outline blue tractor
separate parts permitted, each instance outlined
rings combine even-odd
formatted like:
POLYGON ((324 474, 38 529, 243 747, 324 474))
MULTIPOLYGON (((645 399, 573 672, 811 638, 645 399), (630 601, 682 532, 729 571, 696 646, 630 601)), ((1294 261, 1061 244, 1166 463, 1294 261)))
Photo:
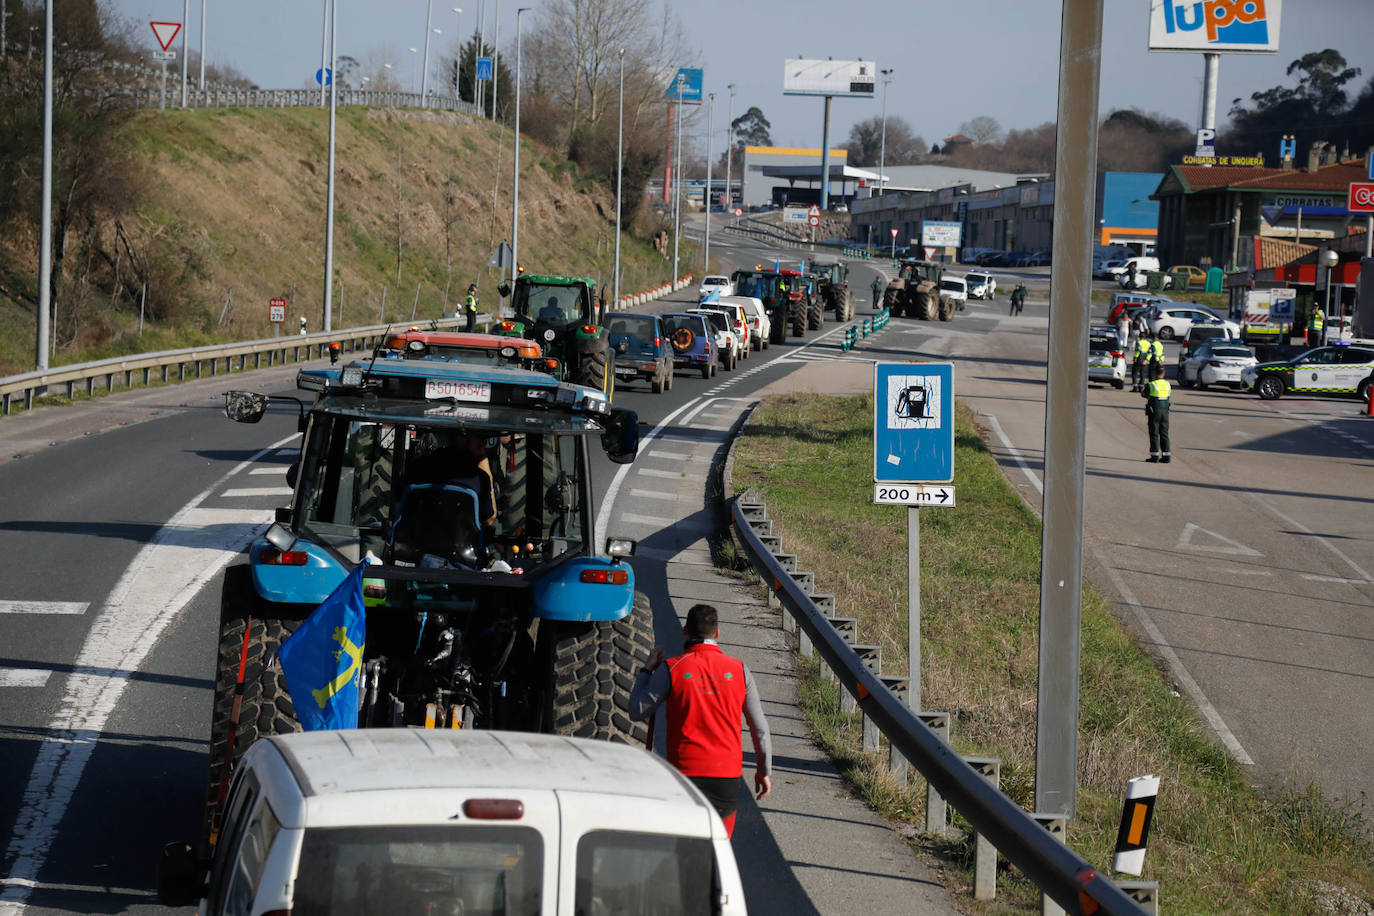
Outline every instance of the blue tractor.
MULTIPOLYGON (((268 529, 225 574, 212 729, 205 842, 211 843, 234 764, 256 738, 301 729, 276 653, 281 643, 361 561, 370 560, 363 582, 366 636, 361 655, 359 726, 515 729, 595 737, 643 745, 648 730, 628 717, 629 684, 653 645, 652 616, 646 600, 636 592, 631 540, 611 538, 598 551, 589 445, 594 442, 617 464, 634 460, 640 439, 635 412, 611 407, 605 392, 518 367, 423 359, 376 359, 299 372, 298 387, 314 394, 313 402, 294 398, 302 434, 298 460, 287 473, 295 495, 268 529)), ((236 390, 225 395, 225 415, 238 422, 257 422, 276 397, 236 390)))

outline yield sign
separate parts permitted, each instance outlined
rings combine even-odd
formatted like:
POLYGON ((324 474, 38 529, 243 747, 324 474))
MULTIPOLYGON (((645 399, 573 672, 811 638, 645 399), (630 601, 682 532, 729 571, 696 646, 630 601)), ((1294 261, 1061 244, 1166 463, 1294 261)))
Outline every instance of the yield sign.
POLYGON ((150 25, 155 34, 157 40, 164 51, 168 49, 181 28, 181 23, 165 22, 156 22, 150 22, 150 25))

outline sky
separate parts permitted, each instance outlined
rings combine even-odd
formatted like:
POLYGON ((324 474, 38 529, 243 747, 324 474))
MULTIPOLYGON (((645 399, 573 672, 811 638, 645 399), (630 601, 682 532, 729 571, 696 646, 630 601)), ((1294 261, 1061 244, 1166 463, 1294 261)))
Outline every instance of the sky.
MULTIPOLYGON (((815 0, 649 0, 668 4, 683 25, 690 56, 682 65, 704 67, 704 91, 717 93, 713 123, 719 150, 730 106, 727 84, 735 83, 734 115, 757 105, 770 121, 776 146, 821 146, 822 100, 782 95, 783 61, 793 57, 871 60, 896 72, 887 92, 887 115, 903 117, 927 143, 941 141, 974 116, 991 115, 1004 129, 1029 128, 1054 119, 1057 99, 1058 39, 1061 5, 1057 0, 868 0, 852 6, 815 0)), ((190 0, 189 42, 198 47, 202 4, 206 4, 206 59, 212 64, 230 64, 265 89, 306 86, 320 66, 323 0, 190 0)), ((1203 56, 1147 51, 1149 0, 1104 0, 1100 111, 1131 107, 1172 116, 1196 128, 1200 113, 1203 56)), ((1220 63, 1217 114, 1220 127, 1233 100, 1278 85, 1292 85, 1284 70, 1306 52, 1333 47, 1363 72, 1354 85, 1361 88, 1374 74, 1374 0, 1286 0, 1277 55, 1224 54, 1220 63)), ((428 0, 339 0, 339 51, 375 65, 390 61, 396 74, 418 86, 428 0)), ((464 12, 454 13, 455 0, 433 2, 431 73, 439 52, 452 53, 456 35, 471 36, 483 0, 457 0, 464 12)), ((150 20, 183 21, 183 0, 103 0, 132 22, 153 50, 150 20)), ((873 99, 835 99, 832 110, 831 145, 843 143, 853 123, 882 114, 882 88, 873 99)), ((516 2, 506 2, 500 12, 502 52, 513 56, 516 2)), ((489 40, 494 32, 497 0, 486 0, 489 40)), ((532 8, 524 20, 527 30, 538 15, 539 0, 522 0, 532 8)))

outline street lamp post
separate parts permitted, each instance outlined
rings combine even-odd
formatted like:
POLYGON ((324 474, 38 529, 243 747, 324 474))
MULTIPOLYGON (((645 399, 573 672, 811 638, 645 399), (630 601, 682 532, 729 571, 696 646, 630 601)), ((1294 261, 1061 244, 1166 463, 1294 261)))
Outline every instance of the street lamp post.
POLYGON ((326 103, 326 87, 324 79, 324 74, 328 61, 328 46, 330 15, 330 0, 324 0, 323 4, 320 72, 320 104, 323 108, 326 103))
POLYGON ((517 31, 515 89, 515 120, 513 132, 514 157, 513 174, 512 223, 512 258, 513 262, 512 277, 518 271, 519 259, 519 222, 518 217, 520 168, 520 105, 521 83, 521 16, 530 8, 518 8, 516 17, 517 31))
POLYGON ((322 329, 327 333, 332 329, 332 273, 334 222, 337 86, 337 81, 333 78, 337 63, 337 0, 330 2, 330 35, 329 100, 328 177, 327 184, 324 283, 322 329))
POLYGON ((1330 312, 1332 277, 1333 271, 1339 263, 1340 258, 1337 252, 1329 248, 1321 250, 1318 259, 1319 263, 1325 270, 1325 285, 1322 308, 1323 316, 1322 326, 1318 336, 1317 346, 1325 345, 1327 336, 1327 325, 1331 318, 1330 312))
POLYGON ((201 14, 200 23, 201 27, 200 38, 199 87, 199 91, 205 92, 205 50, 206 28, 206 0, 202 0, 201 5, 201 14))
POLYGON ((187 57, 189 29, 187 25, 189 17, 189 0, 184 0, 181 36, 182 36, 182 46, 181 50, 182 58, 181 108, 187 107, 188 75, 188 66, 187 57))
POLYGON ((619 54, 620 62, 618 108, 616 200, 615 241, 615 248, 613 274, 613 308, 620 308, 620 257, 623 168, 623 105, 624 61, 625 49, 621 48, 619 54))
POLYGON ((880 70, 884 87, 883 94, 880 149, 879 184, 879 196, 883 195, 885 190, 886 178, 884 171, 885 167, 885 142, 886 118, 887 88, 892 79, 893 68, 880 70))
MULTIPOLYGON (((45 14, 42 157, 41 172, 42 199, 41 206, 39 300, 37 323, 36 369, 45 370, 49 368, 50 334, 52 221, 53 89, 54 66, 53 53, 53 4, 50 0, 44 4, 45 14)), ((31 25, 30 53, 32 50, 32 29, 31 25)))
POLYGON ((452 11, 458 15, 458 24, 455 31, 455 35, 458 43, 458 49, 453 67, 453 94, 456 101, 461 101, 459 82, 459 74, 461 63, 462 44, 461 21, 462 8, 453 7, 452 11))
POLYGON ((415 47, 408 47, 408 51, 416 57, 412 57, 412 82, 410 92, 414 94, 417 90, 417 77, 415 70, 419 55, 419 49, 415 47))
POLYGON ((685 78, 680 72, 675 81, 677 92, 677 124, 676 149, 674 171, 675 179, 673 188, 674 198, 674 239, 673 272, 671 282, 675 287, 679 274, 679 248, 681 213, 681 186, 682 182, 681 167, 682 96, 685 78))
POLYGON ((733 103, 736 93, 736 84, 731 83, 726 86, 729 91, 729 99, 727 123, 727 169, 725 187, 724 208, 727 213, 733 213, 733 196, 731 183, 733 143, 733 103))
POLYGON ((711 137, 713 114, 713 105, 715 93, 708 93, 706 133, 707 141, 706 158, 706 179, 704 196, 705 214, 705 228, 704 243, 703 276, 710 271, 709 263, 711 218, 711 181, 712 169, 711 156, 712 152, 711 137))
POLYGON ((493 120, 498 120, 498 109, 499 99, 498 88, 499 66, 500 18, 500 0, 496 0, 494 12, 494 35, 492 59, 492 104, 491 108, 493 120))
POLYGON ((426 35, 425 39, 421 81, 421 105, 423 108, 426 104, 427 93, 428 59, 430 44, 430 36, 432 28, 432 14, 433 0, 429 0, 427 8, 426 35))
POLYGON ((478 80, 478 66, 479 58, 483 55, 485 46, 486 12, 486 0, 481 0, 479 11, 479 26, 477 32, 477 44, 474 55, 473 70, 473 80, 474 102, 478 107, 478 113, 481 117, 485 112, 484 99, 485 87, 478 80))

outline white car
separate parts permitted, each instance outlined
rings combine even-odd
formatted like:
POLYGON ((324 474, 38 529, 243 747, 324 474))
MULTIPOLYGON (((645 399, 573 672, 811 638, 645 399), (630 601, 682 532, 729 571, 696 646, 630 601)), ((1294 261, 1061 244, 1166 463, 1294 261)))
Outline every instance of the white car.
POLYGON ((710 912, 742 915, 747 911, 738 869, 724 826, 705 797, 666 761, 641 749, 599 740, 500 731, 396 728, 304 732, 261 739, 248 749, 235 771, 212 859, 198 861, 189 843, 164 847, 159 863, 158 888, 164 903, 181 906, 200 897, 200 914, 356 913, 529 914, 710 912))
POLYGON ((1088 382, 1105 382, 1120 390, 1124 388, 1126 376, 1126 358, 1115 328, 1108 326, 1090 326, 1090 335, 1088 365, 1088 382))
POLYGON ((737 296, 722 297, 721 302, 734 303, 741 305, 744 309, 748 318, 752 348, 759 351, 767 349, 771 332, 771 322, 760 299, 755 297, 737 296))
POLYGON ((1220 342, 1202 344, 1191 356, 1179 365, 1177 379, 1180 386, 1204 389, 1211 385, 1225 385, 1239 389, 1244 387, 1242 377, 1245 369, 1257 365, 1257 360, 1250 348, 1237 342, 1220 342))
POLYGON ((1148 321, 1151 330, 1160 340, 1170 340, 1183 337, 1194 323, 1219 326, 1225 329, 1227 337, 1239 339, 1241 334, 1239 325, 1200 305, 1180 303, 1159 303, 1148 321))
POLYGON ((960 277, 943 276, 939 282, 939 295, 943 298, 947 298, 956 301, 955 309, 962 308, 968 297, 968 291, 965 279, 960 277))
POLYGON ((724 296, 733 295, 734 287, 729 277, 721 275, 707 275, 702 278, 697 291, 697 297, 699 302, 703 301, 713 294, 717 296, 724 296))
POLYGON ((734 297, 722 297, 711 303, 711 307, 725 312, 730 319, 732 331, 742 342, 742 358, 748 359, 750 351, 756 348, 748 313, 743 304, 734 297))
POLYGON ((995 280, 991 274, 985 271, 969 271, 964 278, 967 290, 967 295, 969 299, 989 300, 993 298, 996 292, 997 285, 995 280))
POLYGON ((715 332, 715 340, 722 369, 733 370, 743 351, 743 343, 741 338, 732 331, 730 314, 714 308, 686 309, 686 311, 704 316, 715 332))
POLYGON ((1099 279, 1110 280, 1116 279, 1125 269, 1125 264, 1124 260, 1106 260, 1093 270, 1093 276, 1099 279))
MULTIPOLYGON (((1157 257, 1149 256, 1137 256, 1125 260, 1120 271, 1115 276, 1119 286, 1124 289, 1141 289, 1147 286, 1149 273, 1162 270, 1157 257)), ((1172 288, 1173 280, 1169 273, 1161 274, 1161 288, 1166 289, 1172 288)))

